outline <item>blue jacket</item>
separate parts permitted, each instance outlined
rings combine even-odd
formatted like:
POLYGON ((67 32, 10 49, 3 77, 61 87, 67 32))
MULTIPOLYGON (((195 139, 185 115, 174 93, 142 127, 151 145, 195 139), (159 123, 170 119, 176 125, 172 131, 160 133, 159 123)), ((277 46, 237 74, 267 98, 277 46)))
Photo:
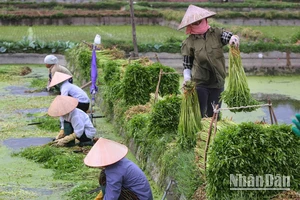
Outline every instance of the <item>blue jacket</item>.
POLYGON ((127 189, 135 193, 140 200, 153 200, 151 188, 149 183, 145 175, 141 169, 134 163, 126 158, 124 158, 119 161, 111 165, 105 167, 106 180, 106 184, 104 200, 117 200, 120 195, 122 186, 127 189))

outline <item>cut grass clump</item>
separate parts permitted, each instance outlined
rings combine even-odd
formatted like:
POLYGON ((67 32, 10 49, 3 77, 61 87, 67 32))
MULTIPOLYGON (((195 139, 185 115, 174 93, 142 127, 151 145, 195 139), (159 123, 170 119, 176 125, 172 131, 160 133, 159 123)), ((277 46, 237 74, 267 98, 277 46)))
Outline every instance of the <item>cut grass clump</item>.
POLYGON ((66 195, 75 200, 84 200, 93 199, 98 193, 91 194, 87 194, 87 192, 97 187, 98 183, 97 178, 99 173, 99 169, 89 168, 85 166, 83 160, 85 156, 84 154, 78 154, 73 152, 74 148, 59 148, 46 145, 45 146, 35 147, 30 147, 23 150, 17 153, 14 153, 13 156, 20 156, 38 163, 41 163, 45 168, 54 170, 53 178, 57 179, 69 181, 75 181, 74 183, 75 187, 68 193, 66 195))
POLYGON ((83 171, 90 168, 85 167, 83 162, 84 154, 76 154, 70 151, 70 149, 63 148, 59 148, 48 146, 44 146, 40 147, 30 147, 25 149, 20 152, 15 154, 26 158, 38 163, 42 163, 45 168, 54 170, 54 179, 71 180, 83 180, 87 178, 87 173, 83 171))

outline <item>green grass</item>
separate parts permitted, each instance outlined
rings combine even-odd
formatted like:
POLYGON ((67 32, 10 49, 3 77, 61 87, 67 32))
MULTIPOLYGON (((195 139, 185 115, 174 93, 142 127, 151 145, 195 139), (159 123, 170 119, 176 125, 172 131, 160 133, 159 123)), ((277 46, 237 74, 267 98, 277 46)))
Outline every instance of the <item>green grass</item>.
POLYGON ((271 38, 271 39, 284 40, 291 41, 292 36, 296 35, 295 34, 300 32, 300 26, 240 26, 243 28, 249 27, 249 28, 260 31, 263 33, 264 37, 271 38))
MULTIPOLYGON (((107 40, 126 41, 132 41, 132 31, 131 26, 127 25, 118 26, 116 25, 112 25, 110 26, 35 26, 31 27, 23 26, 1 26, 0 37, 2 41, 17 41, 21 40, 25 36, 29 36, 37 40, 42 40, 46 42, 55 41, 66 41, 79 42, 84 41, 89 42, 93 42, 94 38, 96 34, 100 34, 103 41, 107 40)), ((157 26, 136 26, 137 40, 140 44, 149 43, 155 43, 164 42, 172 36, 183 40, 185 37, 184 33, 167 27, 157 26)))
MULTIPOLYGON (((110 26, 35 26, 31 27, 23 26, 1 26, 0 37, 2 41, 19 41, 25 36, 40 40, 47 42, 54 41, 63 41, 82 42, 80 41, 92 42, 96 34, 100 34, 103 41, 107 40, 124 41, 132 41, 132 30, 130 25, 123 25, 119 26, 115 25, 110 26)), ((159 26, 148 26, 144 25, 142 26, 136 26, 137 41, 141 44, 154 43, 159 43, 164 42, 172 37, 184 40, 186 37, 184 31, 179 31, 171 28, 159 26)), ((262 32, 263 36, 271 39, 284 40, 290 41, 293 36, 300 31, 300 26, 243 26, 223 25, 229 30, 250 28, 262 32)), ((212 21, 212 26, 219 25, 212 21)))

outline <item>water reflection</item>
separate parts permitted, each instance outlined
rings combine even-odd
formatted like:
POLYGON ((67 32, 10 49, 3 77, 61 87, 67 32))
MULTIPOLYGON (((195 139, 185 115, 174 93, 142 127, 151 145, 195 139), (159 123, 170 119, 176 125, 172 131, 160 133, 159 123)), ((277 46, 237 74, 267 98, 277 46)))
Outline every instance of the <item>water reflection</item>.
MULTIPOLYGON (((271 102, 278 124, 292 124, 292 119, 296 117, 294 117, 296 113, 300 113, 300 101, 296 100, 289 99, 286 99, 282 100, 274 100, 271 102)), ((236 122, 236 123, 247 122, 265 122, 269 124, 271 124, 270 114, 268 106, 264 106, 254 111, 247 113, 243 112, 239 113, 234 113, 228 110, 223 110, 222 113, 222 117, 225 118, 229 118, 236 122)), ((261 105, 262 104, 267 104, 268 100, 260 100, 261 105)), ((227 107, 225 103, 223 107, 223 109, 227 107)))
MULTIPOLYGON (((272 101, 272 106, 278 122, 280 124, 286 123, 287 124, 292 124, 292 120, 294 117, 296 113, 300 113, 300 101, 296 100, 275 100, 277 101, 272 101)), ((267 121, 270 121, 269 109, 266 107, 265 106, 262 110, 264 111, 267 121)))

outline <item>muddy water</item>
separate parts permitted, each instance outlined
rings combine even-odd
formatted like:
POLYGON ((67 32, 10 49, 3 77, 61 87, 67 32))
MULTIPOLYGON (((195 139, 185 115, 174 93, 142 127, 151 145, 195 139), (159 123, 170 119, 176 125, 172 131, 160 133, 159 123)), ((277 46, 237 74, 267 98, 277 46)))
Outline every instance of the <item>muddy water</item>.
MULTIPOLYGON (((260 101, 260 105, 267 104, 270 99, 274 112, 279 124, 285 123, 288 124, 292 124, 292 120, 295 114, 300 112, 300 94, 297 90, 297 86, 300 85, 300 76, 268 76, 264 77, 256 76, 249 76, 247 78, 250 91, 254 98, 260 101)), ((232 118, 236 122, 260 121, 264 121, 267 123, 271 123, 269 111, 269 108, 266 106, 258 108, 258 109, 249 113, 233 113, 227 110, 223 111, 223 117, 232 118)), ((226 104, 222 107, 226 108, 226 104)))

